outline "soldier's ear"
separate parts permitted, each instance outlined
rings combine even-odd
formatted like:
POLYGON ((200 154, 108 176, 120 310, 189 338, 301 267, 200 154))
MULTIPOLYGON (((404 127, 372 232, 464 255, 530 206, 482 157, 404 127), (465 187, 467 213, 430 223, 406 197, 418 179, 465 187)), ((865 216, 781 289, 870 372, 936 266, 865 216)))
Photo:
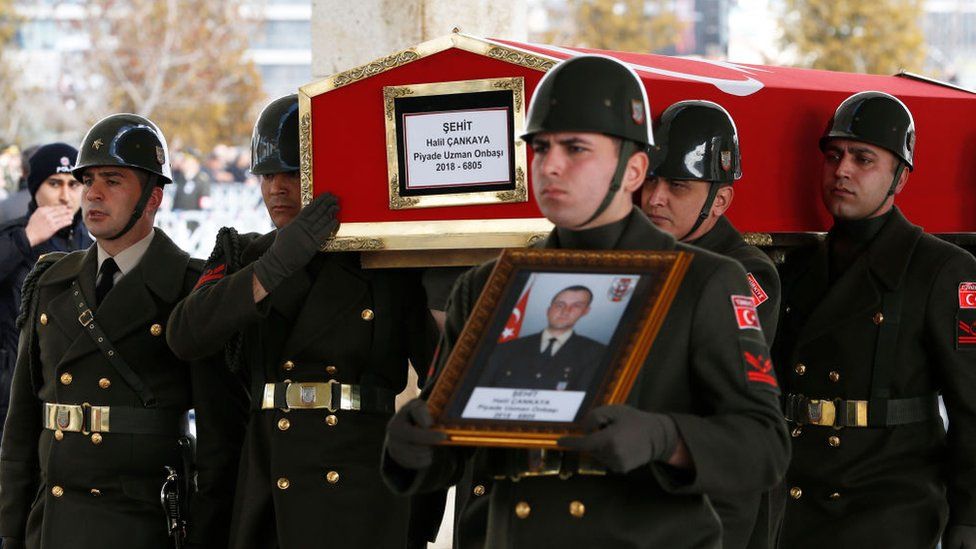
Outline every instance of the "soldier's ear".
POLYGON ((622 186, 625 191, 632 193, 638 192, 642 187, 649 164, 649 160, 647 154, 641 150, 631 155, 627 163, 622 182, 622 186))
POLYGON ((155 212, 160 206, 162 202, 163 194, 162 186, 155 186, 151 193, 146 206, 146 210, 151 212, 155 212))
POLYGON ((724 185, 718 189, 711 210, 711 214, 718 217, 724 214, 726 210, 730 207, 734 197, 734 190, 732 185, 724 185))
POLYGON ((900 177, 899 175, 899 180, 895 188, 895 195, 901 192, 907 183, 909 176, 910 171, 906 168, 901 171, 900 177))

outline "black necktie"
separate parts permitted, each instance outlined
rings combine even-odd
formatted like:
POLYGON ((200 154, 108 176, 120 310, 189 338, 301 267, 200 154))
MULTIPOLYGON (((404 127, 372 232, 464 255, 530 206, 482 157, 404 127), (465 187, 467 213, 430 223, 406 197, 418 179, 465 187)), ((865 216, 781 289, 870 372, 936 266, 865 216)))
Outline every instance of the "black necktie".
POLYGON ((546 357, 551 357, 553 354, 553 349, 554 343, 558 340, 554 337, 549 339, 549 344, 541 354, 546 357))
POLYGON ((96 298, 96 306, 100 305, 106 295, 112 288, 114 284, 114 274, 120 270, 113 258, 107 258, 102 264, 99 269, 99 279, 95 288, 96 298))

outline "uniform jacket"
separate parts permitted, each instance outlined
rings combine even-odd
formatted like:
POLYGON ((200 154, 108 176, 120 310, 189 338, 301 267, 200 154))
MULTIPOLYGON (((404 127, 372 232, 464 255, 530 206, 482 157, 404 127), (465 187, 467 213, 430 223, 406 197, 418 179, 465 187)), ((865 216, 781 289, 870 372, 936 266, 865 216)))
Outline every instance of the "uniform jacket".
POLYGON ((18 332, 15 323, 21 305, 21 290, 25 277, 41 255, 49 252, 78 250, 88 248, 93 242, 79 215, 75 217, 73 225, 67 230, 60 231, 47 241, 31 247, 24 230, 30 215, 9 221, 0 226, 0 426, 5 418, 9 397, 11 376, 13 372, 17 354, 18 332))
MULTIPOLYGON (((741 235, 726 217, 722 215, 711 230, 691 244, 709 251, 732 258, 739 262, 747 272, 747 280, 756 302, 760 321, 767 344, 771 345, 775 337, 780 307, 780 280, 774 264, 768 256, 757 247, 747 244, 741 235)), ((735 494, 709 494, 723 523, 723 548, 728 549, 744 548, 757 549, 772 547, 778 530, 782 506, 778 504, 777 498, 773 497, 774 505, 770 508, 770 493, 755 492, 735 494)))
MULTIPOLYGON (((159 497, 165 475, 164 467, 181 465, 178 436, 142 435, 106 432, 97 437, 65 431, 61 440, 41 424, 43 403, 143 407, 140 397, 123 380, 79 322, 78 308, 71 286, 77 280, 86 303, 93 305, 98 252, 94 246, 61 258, 39 278, 21 339, 10 404, 0 455, 0 536, 25 542, 26 547, 43 549, 123 547, 137 549, 171 548, 159 497)), ((191 289, 200 272, 200 263, 190 259, 159 229, 139 264, 117 282, 93 315, 116 350, 155 395, 158 409, 182 412, 195 408, 197 431, 197 487, 190 516, 189 540, 196 547, 217 547, 226 543, 229 513, 244 422, 244 392, 234 378, 220 369, 181 361, 169 351, 164 337, 171 308, 191 289)))
POLYGON ((787 477, 787 486, 795 489, 787 505, 782 542, 784 547, 860 547, 913 548, 934 547, 947 520, 976 526, 976 359, 976 346, 967 339, 976 327, 976 304, 966 285, 976 282, 976 261, 969 253, 922 232, 895 209, 866 249, 831 286, 828 281, 828 247, 824 243, 785 262, 783 312, 775 353, 784 390, 813 398, 866 400, 871 396, 873 367, 882 325, 896 321, 879 315, 885 299, 897 294, 903 301, 889 370, 891 399, 901 399, 942 393, 949 416, 948 437, 937 414, 926 421, 891 427, 843 428, 809 425, 793 429, 793 459, 787 477))
POLYGON ((605 345, 575 332, 566 341, 553 356, 548 356, 540 350, 542 343, 542 332, 533 334, 497 345, 491 355, 482 382, 478 385, 494 387, 510 387, 532 389, 567 390, 585 390, 607 349, 605 345))
MULTIPOLYGON (((674 419, 696 466, 692 475, 655 462, 624 475, 610 474, 603 476, 574 475, 564 480, 557 476, 491 480, 494 476, 510 474, 509 463, 524 462, 524 451, 438 447, 433 466, 420 472, 406 471, 385 455, 384 470, 390 486, 403 492, 426 491, 450 485, 462 478, 477 490, 467 496, 477 501, 462 504, 457 534, 460 547, 470 546, 470 537, 486 536, 487 547, 620 547, 719 548, 722 529, 706 494, 712 491, 758 491, 775 484, 785 469, 788 458, 788 437, 777 403, 778 390, 760 330, 738 328, 730 295, 750 295, 742 268, 731 260, 675 242, 635 209, 625 221, 626 226, 618 242, 607 242, 600 249, 691 251, 695 256, 627 402, 640 409, 670 414, 674 419), (482 516, 479 507, 487 499, 487 524, 468 528, 464 513, 469 510, 475 518, 482 516), (567 509, 573 500, 585 504, 585 517, 573 518, 567 509), (527 518, 517 518, 514 511, 517 502, 528 502, 532 510, 527 518), (746 353, 761 359, 762 373, 743 359, 746 353)), ((449 303, 440 357, 447 357, 494 265, 489 263, 473 269, 460 278, 449 303)), ((543 245, 547 248, 561 248, 559 236, 554 231, 543 245)))
POLYGON ((368 271, 360 268, 358 253, 320 253, 307 267, 289 278, 257 305, 252 296, 253 262, 272 244, 276 233, 243 236, 241 268, 233 273, 223 256, 213 257, 198 289, 172 312, 170 342, 177 354, 190 357, 212 352, 241 335, 240 369, 252 388, 252 404, 233 519, 232 548, 303 548, 323 544, 353 548, 405 547, 410 499, 395 496, 386 489, 378 472, 387 414, 340 410, 260 410, 263 384, 287 380, 313 382, 335 380, 341 383, 377 386, 399 392, 405 389, 409 359, 419 371, 426 372, 436 341, 436 330, 425 303, 425 296, 417 273, 392 270, 368 271), (327 479, 329 471, 339 474, 335 483, 327 479))

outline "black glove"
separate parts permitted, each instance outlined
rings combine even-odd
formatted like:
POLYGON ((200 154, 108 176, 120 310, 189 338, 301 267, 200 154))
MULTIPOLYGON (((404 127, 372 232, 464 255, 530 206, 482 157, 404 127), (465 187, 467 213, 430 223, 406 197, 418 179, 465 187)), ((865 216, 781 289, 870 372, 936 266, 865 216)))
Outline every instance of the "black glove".
POLYGON ((405 468, 417 470, 429 467, 433 459, 433 446, 446 438, 446 434, 436 431, 430 430, 433 420, 428 410, 426 401, 419 399, 414 399, 402 407, 388 423, 385 447, 388 454, 396 463, 405 468))
POLYGON ((333 235, 337 228, 338 199, 330 193, 323 193, 310 202, 288 225, 278 231, 274 242, 254 265, 254 272, 264 289, 269 293, 288 277, 308 264, 325 243, 327 239, 333 235))
POLYGON ((958 525, 949 525, 943 538, 942 549, 976 549, 976 526, 958 525))
POLYGON ((679 436, 673 419, 663 414, 645 412, 627 405, 609 405, 594 409, 583 418, 582 427, 588 434, 578 437, 572 436, 560 438, 557 444, 563 448, 588 452, 614 472, 625 473, 653 461, 667 461, 675 450, 679 436))

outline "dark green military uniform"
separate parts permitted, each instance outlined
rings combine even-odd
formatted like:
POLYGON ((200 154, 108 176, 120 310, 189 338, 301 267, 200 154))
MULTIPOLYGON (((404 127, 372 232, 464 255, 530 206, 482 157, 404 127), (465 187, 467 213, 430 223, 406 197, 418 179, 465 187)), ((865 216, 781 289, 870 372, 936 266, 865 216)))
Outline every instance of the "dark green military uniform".
MULTIPOLYGON (((145 407, 139 394, 121 377, 79 321, 79 299, 71 285, 77 281, 82 299, 94 309, 97 247, 61 258, 38 279, 33 299, 24 303, 30 312, 23 330, 0 460, 0 534, 11 548, 22 540, 28 548, 105 548, 162 549, 174 546, 166 531, 159 491, 166 476, 164 466, 181 466, 182 459, 178 443, 187 410, 196 409, 197 441, 197 488, 189 519, 189 541, 192 546, 213 548, 225 545, 244 422, 245 396, 242 385, 224 369, 177 360, 166 345, 167 319, 173 306, 190 291, 200 274, 202 263, 191 259, 158 230, 138 265, 115 284, 91 319, 152 394, 156 403, 145 407), (44 403, 107 406, 107 426, 89 416, 85 432, 43 428, 44 403), (133 434, 145 430, 152 434, 133 434)), ((67 416, 51 418, 60 424, 67 416)))
MULTIPOLYGON (((562 480, 559 465, 542 476, 533 476, 529 458, 541 452, 448 447, 436 449, 434 466, 416 473, 402 468, 386 455, 383 470, 392 487, 407 493, 437 489, 458 481, 462 474, 470 473, 471 499, 488 501, 487 525, 468 526, 465 516, 482 517, 482 501, 464 502, 457 526, 458 546, 467 547, 484 534, 488 547, 720 547, 721 526, 705 493, 718 490, 731 492, 758 491, 776 483, 786 465, 788 438, 777 404, 778 392, 760 330, 739 328, 729 295, 750 295, 742 268, 731 260, 681 244, 657 229, 636 209, 622 221, 585 231, 555 230, 542 246, 549 248, 694 251, 694 259, 627 402, 636 408, 669 414, 674 419, 696 467, 693 475, 658 462, 639 467, 628 474, 585 475, 570 465, 579 454, 547 452, 542 461, 562 461, 563 473, 574 473, 562 480), (746 354, 762 359, 762 373, 744 359, 746 354), (767 375, 757 378, 749 375, 753 371, 767 375)), ((453 291, 440 356, 443 364, 494 265, 490 262, 464 274, 453 291)))
POLYGON ((795 396, 786 399, 786 413, 793 421, 793 459, 786 479, 790 494, 783 527, 782 547, 883 547, 887 549, 935 547, 947 518, 958 524, 976 525, 976 345, 972 336, 976 323, 976 270, 976 259, 962 250, 924 233, 894 209, 859 254, 846 262, 829 253, 833 230, 826 243, 788 258, 783 274, 783 313, 775 353, 785 392, 795 396), (951 422, 948 438, 938 413, 936 396, 941 390, 951 422), (809 399, 830 399, 828 406, 809 399), (836 408, 836 422, 828 421, 836 408))
MULTIPOLYGON (((747 244, 742 236, 725 216, 720 216, 711 230, 690 244, 734 259, 740 263, 747 272, 747 280, 757 305, 757 309, 767 344, 771 345, 775 337, 779 314, 780 298, 780 283, 779 276, 771 259, 758 247, 747 244)), ((723 524, 723 546, 728 549, 739 548, 759 549, 774 546, 773 540, 778 529, 780 505, 770 506, 770 492, 739 494, 709 494, 723 524)))
POLYGON ((423 376, 436 343, 436 329, 428 311, 418 273, 393 270, 362 270, 356 253, 318 254, 307 267, 289 277, 257 305, 252 296, 253 263, 274 241, 276 233, 241 236, 239 261, 218 253, 212 257, 199 288, 173 311, 170 343, 178 354, 189 357, 209 353, 241 335, 240 368, 252 388, 252 403, 232 525, 232 547, 262 549, 330 546, 355 548, 405 547, 410 500, 390 494, 378 472, 385 426, 393 411, 392 398, 406 386, 408 358, 423 376), (388 410, 261 409, 265 383, 297 382, 334 382, 372 389, 389 395, 388 410))

